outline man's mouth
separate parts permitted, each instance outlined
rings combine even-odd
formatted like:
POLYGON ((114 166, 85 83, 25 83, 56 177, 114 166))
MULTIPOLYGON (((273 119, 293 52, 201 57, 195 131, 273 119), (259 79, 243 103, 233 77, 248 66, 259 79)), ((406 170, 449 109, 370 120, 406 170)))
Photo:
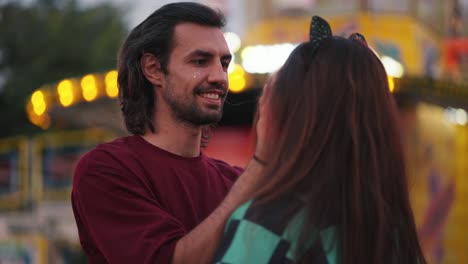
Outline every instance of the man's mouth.
POLYGON ((215 100, 219 100, 221 97, 221 95, 217 93, 201 93, 200 95, 201 97, 210 99, 215 100))

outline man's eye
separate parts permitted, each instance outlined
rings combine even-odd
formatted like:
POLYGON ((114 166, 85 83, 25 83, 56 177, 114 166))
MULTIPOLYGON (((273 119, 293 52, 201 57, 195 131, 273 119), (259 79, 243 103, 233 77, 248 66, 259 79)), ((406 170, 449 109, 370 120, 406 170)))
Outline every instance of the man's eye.
POLYGON ((207 62, 207 60, 205 59, 198 59, 193 61, 194 63, 195 64, 201 66, 206 64, 207 62))
POLYGON ((229 67, 230 62, 222 61, 221 63, 223 68, 226 69, 229 67))

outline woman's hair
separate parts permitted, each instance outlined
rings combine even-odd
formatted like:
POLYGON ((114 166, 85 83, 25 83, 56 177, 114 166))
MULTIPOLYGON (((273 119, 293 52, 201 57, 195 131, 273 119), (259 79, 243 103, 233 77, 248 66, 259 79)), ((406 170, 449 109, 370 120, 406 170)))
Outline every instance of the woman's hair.
POLYGON ((145 77, 140 66, 140 62, 141 56, 145 53, 151 53, 160 61, 162 70, 167 74, 168 72, 167 67, 172 49, 174 30, 177 25, 185 22, 214 27, 222 28, 225 24, 225 18, 221 13, 217 12, 206 6, 197 3, 185 2, 168 4, 155 11, 151 15, 135 28, 131 32, 121 47, 118 58, 118 77, 119 97, 125 124, 127 129, 130 133, 142 135, 148 129, 155 132, 155 124, 153 124, 154 100, 155 93, 151 84, 145 77))
MULTIPOLYGON (((288 199, 290 211, 285 220, 304 208, 307 213, 306 224, 301 241, 305 241, 314 228, 337 227, 341 252, 341 263, 426 263, 418 241, 414 219, 410 205, 403 153, 397 121, 397 111, 394 99, 389 90, 386 72, 377 56, 361 40, 330 37, 321 41, 317 48, 312 42, 301 43, 292 53, 282 68, 276 73, 274 81, 268 84, 262 101, 266 110, 262 112, 268 132, 265 141, 265 165, 260 189, 255 196, 257 205, 269 205, 288 199)), ((307 251, 302 256, 301 262, 307 262, 307 251)))

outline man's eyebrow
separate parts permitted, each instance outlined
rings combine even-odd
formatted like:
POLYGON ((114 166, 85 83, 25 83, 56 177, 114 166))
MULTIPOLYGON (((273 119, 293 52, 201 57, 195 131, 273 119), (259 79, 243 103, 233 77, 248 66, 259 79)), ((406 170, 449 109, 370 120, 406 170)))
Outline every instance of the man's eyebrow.
POLYGON ((228 53, 230 54, 226 54, 221 56, 221 60, 227 60, 231 61, 232 59, 232 54, 228 53))
POLYGON ((195 50, 191 52, 186 56, 189 57, 198 57, 196 56, 203 57, 212 57, 214 56, 213 53, 207 51, 196 49, 198 50, 195 50))
MULTIPOLYGON (((186 56, 189 57, 204 57, 209 58, 214 57, 214 54, 208 51, 202 50, 197 49, 197 50, 191 52, 186 56)), ((229 53, 221 56, 221 60, 230 60, 232 59, 232 55, 229 53)))

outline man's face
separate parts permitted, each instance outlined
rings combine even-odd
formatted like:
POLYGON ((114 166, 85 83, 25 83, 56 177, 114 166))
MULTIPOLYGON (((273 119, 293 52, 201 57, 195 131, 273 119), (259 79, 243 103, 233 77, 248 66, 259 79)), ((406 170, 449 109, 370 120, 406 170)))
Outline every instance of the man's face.
POLYGON ((191 23, 183 23, 175 26, 173 48, 169 58, 169 62, 167 67, 168 73, 165 77, 165 84, 161 89, 157 89, 157 96, 162 99, 158 103, 167 104, 173 115, 177 120, 198 126, 218 122, 222 116, 222 109, 228 90, 228 75, 227 70, 231 59, 231 55, 222 31, 219 28, 203 26, 191 23))

